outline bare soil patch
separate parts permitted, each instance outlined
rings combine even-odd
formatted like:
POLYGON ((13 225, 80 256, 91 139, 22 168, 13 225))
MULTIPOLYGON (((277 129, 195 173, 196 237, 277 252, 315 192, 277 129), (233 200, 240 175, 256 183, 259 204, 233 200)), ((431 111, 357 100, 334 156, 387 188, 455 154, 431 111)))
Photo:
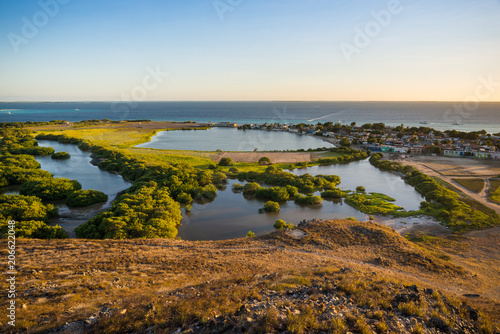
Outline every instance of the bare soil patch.
POLYGON ((403 217, 395 218, 384 216, 375 216, 375 218, 372 222, 389 227, 403 236, 409 233, 417 232, 429 234, 434 235, 450 235, 452 232, 447 228, 441 225, 440 222, 435 220, 431 217, 424 216, 408 217, 403 217))
POLYGON ((214 161, 219 161, 221 158, 226 157, 231 158, 235 162, 250 162, 254 163, 259 161, 260 158, 265 157, 269 157, 272 163, 295 163, 307 161, 311 161, 311 153, 293 152, 223 152, 215 156, 214 161))
POLYGON ((408 162, 413 162, 422 163, 428 166, 432 169, 446 176, 495 176, 500 175, 500 161, 496 160, 484 160, 468 158, 456 158, 432 156, 414 156, 404 160, 408 162))

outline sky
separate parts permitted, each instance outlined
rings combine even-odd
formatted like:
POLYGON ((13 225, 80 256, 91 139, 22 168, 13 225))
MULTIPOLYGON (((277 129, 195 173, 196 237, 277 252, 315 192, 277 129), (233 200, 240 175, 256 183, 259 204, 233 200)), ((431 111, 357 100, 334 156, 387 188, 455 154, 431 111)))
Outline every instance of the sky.
POLYGON ((313 100, 336 101, 500 101, 500 0, 260 0, 39 0, 0 0, 0 101, 226 101, 313 100))

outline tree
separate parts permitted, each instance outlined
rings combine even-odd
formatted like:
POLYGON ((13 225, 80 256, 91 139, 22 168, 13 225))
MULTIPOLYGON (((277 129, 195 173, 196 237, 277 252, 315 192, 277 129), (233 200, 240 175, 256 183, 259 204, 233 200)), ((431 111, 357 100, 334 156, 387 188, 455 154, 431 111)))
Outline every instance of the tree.
POLYGON ((232 186, 232 190, 235 192, 241 192, 243 189, 243 185, 236 183, 235 182, 232 186))
POLYGON ((289 223, 283 220, 279 219, 273 224, 274 228, 278 230, 286 229, 290 229, 294 227, 295 227, 295 225, 291 223, 289 223))
POLYGON ((246 183, 243 188, 243 194, 249 196, 254 195, 256 192, 260 187, 261 186, 257 183, 253 182, 248 182, 250 183, 246 183))
POLYGON ((246 237, 250 238, 254 238, 255 237, 255 233, 251 231, 248 231, 246 235, 246 237))
POLYGON ((279 212, 280 210, 280 208, 279 203, 271 201, 267 201, 264 205, 264 208, 263 208, 265 212, 279 212))
POLYGON ((223 157, 219 162, 219 165, 222 166, 232 166, 234 164, 231 158, 227 157, 223 157))
POLYGON ((361 186, 357 186, 356 189, 357 192, 364 192, 366 191, 365 187, 361 186))
POLYGON ((266 157, 261 157, 258 162, 260 166, 261 165, 267 165, 271 164, 271 162, 270 158, 266 157))
POLYGON ((342 139, 341 137, 339 144, 340 142, 340 145, 344 147, 348 147, 351 146, 351 141, 347 138, 343 137, 342 139))

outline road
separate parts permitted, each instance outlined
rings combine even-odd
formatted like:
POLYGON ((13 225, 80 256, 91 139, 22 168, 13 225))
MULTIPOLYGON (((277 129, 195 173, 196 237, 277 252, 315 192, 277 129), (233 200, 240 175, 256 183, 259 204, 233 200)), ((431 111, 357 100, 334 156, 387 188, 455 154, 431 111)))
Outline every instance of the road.
POLYGON ((428 175, 440 178, 442 180, 452 185, 464 193, 471 198, 484 205, 494 210, 500 215, 500 205, 493 202, 488 199, 488 193, 490 186, 489 178, 494 175, 488 176, 470 176, 452 177, 443 175, 438 171, 434 169, 428 165, 421 162, 413 161, 403 161, 403 164, 412 166, 413 167, 428 175), (480 193, 476 193, 471 191, 467 188, 454 181, 453 178, 481 178, 485 180, 485 186, 480 193))

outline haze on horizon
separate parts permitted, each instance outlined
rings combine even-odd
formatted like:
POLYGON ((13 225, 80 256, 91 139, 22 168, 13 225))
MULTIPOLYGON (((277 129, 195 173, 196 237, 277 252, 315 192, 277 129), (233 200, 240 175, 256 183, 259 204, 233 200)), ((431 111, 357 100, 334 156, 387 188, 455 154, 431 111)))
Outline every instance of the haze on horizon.
POLYGON ((141 1, 119 0, 41 0, 37 1, 1 1, 0 9, 0 101, 115 101, 119 100, 156 101, 262 101, 266 100, 379 101, 464 101, 472 96, 481 102, 500 101, 500 0, 422 0, 354 1, 326 0, 242 0, 172 1, 150 0, 141 1))

